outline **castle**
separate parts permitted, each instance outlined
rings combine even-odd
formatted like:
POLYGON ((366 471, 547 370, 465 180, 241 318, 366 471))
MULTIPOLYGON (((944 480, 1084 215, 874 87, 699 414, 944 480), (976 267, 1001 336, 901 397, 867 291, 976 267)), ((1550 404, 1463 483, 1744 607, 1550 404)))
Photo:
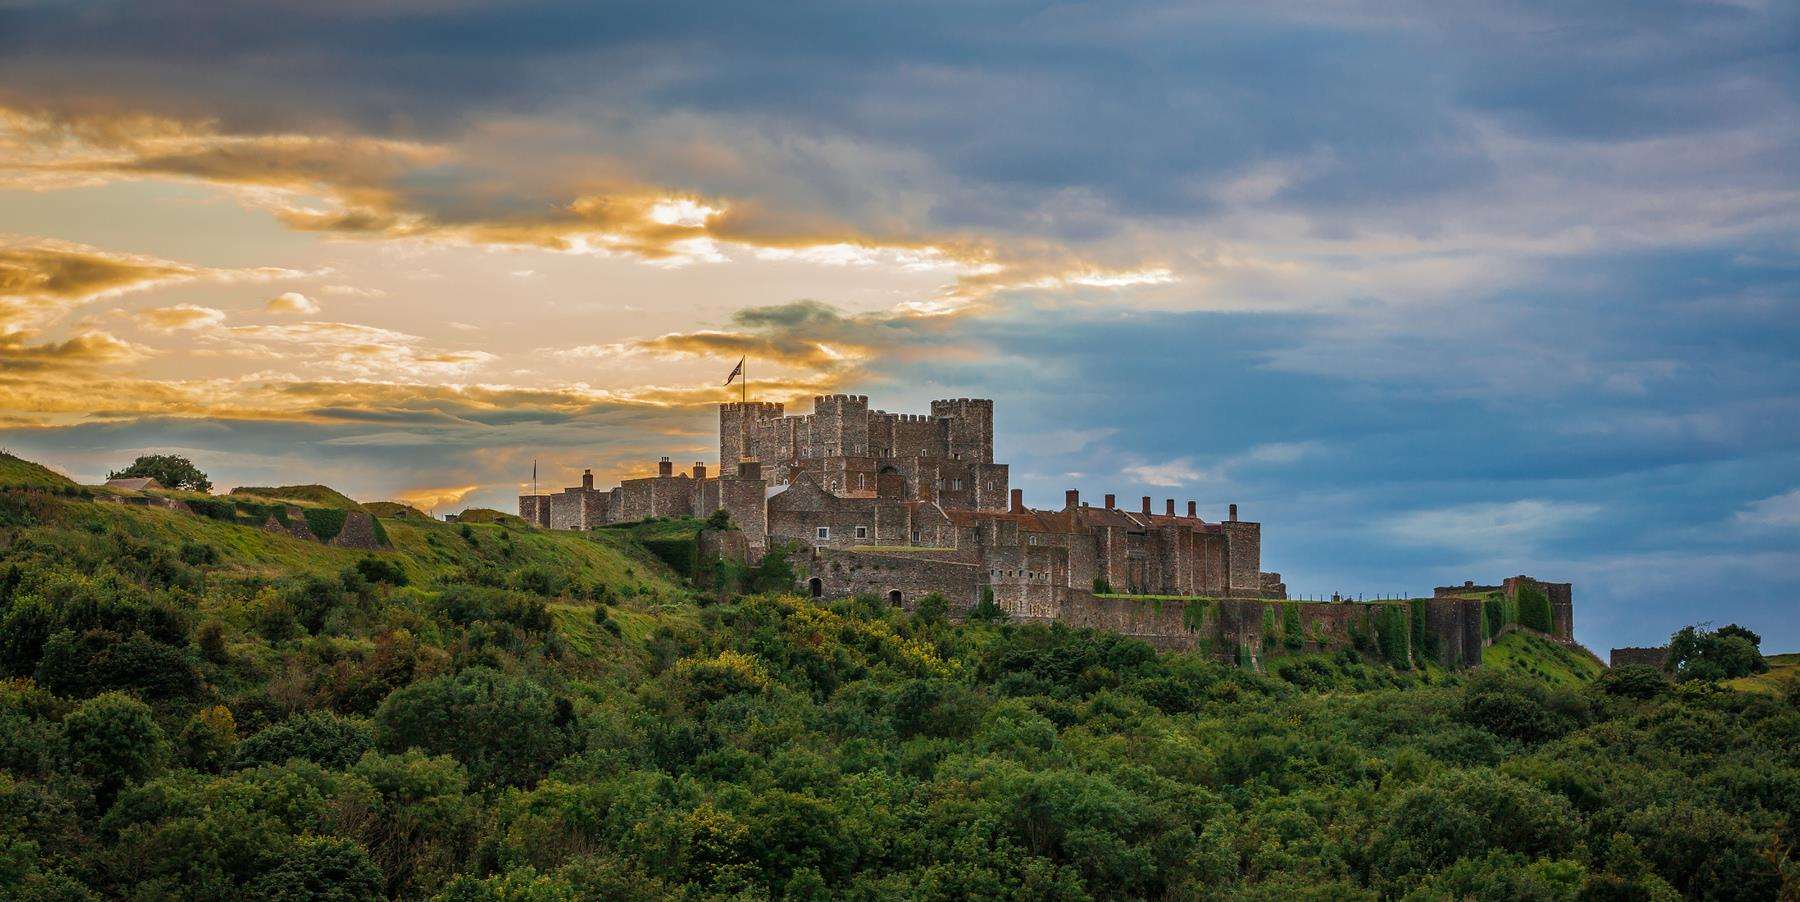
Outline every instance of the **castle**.
MULTIPOLYGON (((719 473, 710 473, 702 461, 680 474, 665 456, 654 475, 624 480, 609 490, 595 489, 591 471, 561 493, 521 495, 520 516, 545 528, 581 530, 657 517, 707 517, 723 509, 743 535, 750 560, 777 546, 797 550, 798 590, 819 598, 868 594, 908 608, 929 594, 943 596, 957 613, 989 600, 1016 620, 1062 622, 1133 635, 1165 648, 1263 649, 1275 633, 1288 648, 1329 647, 1381 629, 1378 606, 1288 603, 1280 574, 1261 571, 1261 525, 1239 518, 1236 503, 1217 522, 1200 518, 1196 502, 1164 499, 1160 512, 1147 495, 1134 510, 1119 506, 1111 493, 1092 506, 1070 488, 1060 509, 1030 510, 1009 483, 1009 466, 994 461, 994 407, 991 399, 932 400, 929 415, 870 410, 866 395, 816 395, 810 414, 788 415, 779 402, 724 403, 719 408, 719 473), (1272 623, 1268 611, 1272 602, 1294 608, 1272 623)), ((1438 659, 1450 664, 1476 663, 1493 630, 1483 628, 1482 590, 1474 585, 1418 601, 1438 659)), ((1564 613, 1557 630, 1570 639, 1572 617, 1564 613)), ((1568 612, 1566 583, 1558 610, 1568 612)), ((1512 579, 1495 592, 1516 590, 1512 579)))

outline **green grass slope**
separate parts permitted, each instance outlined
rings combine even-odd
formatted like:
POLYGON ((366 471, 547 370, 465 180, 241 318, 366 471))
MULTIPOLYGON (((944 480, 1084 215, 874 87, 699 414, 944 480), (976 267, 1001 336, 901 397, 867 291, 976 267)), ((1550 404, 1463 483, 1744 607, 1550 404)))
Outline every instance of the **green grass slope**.
POLYGON ((1727 681, 1725 685, 1737 690, 1776 695, 1781 695, 1791 687, 1800 686, 1800 653, 1766 655, 1770 668, 1768 672, 1727 681))
POLYGON ((229 494, 235 496, 247 496, 259 499, 294 502, 348 510, 365 510, 361 504, 326 486, 314 484, 270 487, 236 487, 229 494))
POLYGON ((517 528, 527 528, 531 526, 530 522, 519 516, 488 508, 470 508, 456 515, 456 522, 476 524, 502 524, 517 528))
POLYGON ((77 483, 67 477, 39 464, 0 451, 0 487, 45 489, 58 490, 75 488, 77 483))
POLYGON ((1578 687, 1598 677, 1605 669, 1599 661, 1586 654, 1528 631, 1514 630, 1501 636, 1483 652, 1482 663, 1484 668, 1512 672, 1532 677, 1555 686, 1578 687))
MULTIPOLYGON (((492 580, 515 581, 526 568, 544 568, 573 589, 601 584, 658 597, 679 597, 683 591, 669 569, 627 536, 510 529, 497 525, 471 524, 466 538, 458 525, 428 520, 397 519, 385 523, 393 550, 381 554, 399 564, 414 584, 428 585, 476 575, 492 580)), ((334 575, 369 552, 328 546, 257 528, 166 509, 56 498, 37 503, 21 536, 43 554, 75 556, 92 551, 111 536, 121 536, 174 550, 186 544, 209 547, 216 553, 215 573, 235 579, 271 579, 295 575, 334 575)))
POLYGON ((405 518, 424 520, 431 519, 427 514, 412 506, 401 502, 389 501, 362 502, 363 508, 375 516, 386 519, 405 518))

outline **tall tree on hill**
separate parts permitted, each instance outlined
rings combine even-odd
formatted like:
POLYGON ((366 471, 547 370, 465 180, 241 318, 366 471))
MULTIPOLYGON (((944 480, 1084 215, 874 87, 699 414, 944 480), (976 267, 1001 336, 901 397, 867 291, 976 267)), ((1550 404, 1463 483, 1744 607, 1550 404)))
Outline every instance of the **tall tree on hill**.
POLYGON ((208 476, 187 459, 176 455, 146 455, 138 457, 129 467, 108 474, 108 479, 144 477, 154 478, 165 487, 200 492, 209 492, 212 484, 208 476))

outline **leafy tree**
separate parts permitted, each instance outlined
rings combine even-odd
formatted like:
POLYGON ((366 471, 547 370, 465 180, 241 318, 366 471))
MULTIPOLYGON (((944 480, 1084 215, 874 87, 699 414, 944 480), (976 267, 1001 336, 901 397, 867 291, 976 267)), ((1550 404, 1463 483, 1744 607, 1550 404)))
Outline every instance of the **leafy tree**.
POLYGON ((550 766, 574 749, 568 714, 559 710, 556 699, 537 682, 484 668, 474 668, 452 676, 440 677, 397 690, 382 705, 376 715, 378 745, 395 753, 415 746, 430 754, 448 754, 462 762, 478 784, 528 785, 536 782, 550 766))
POLYGON ((253 891, 255 897, 280 902, 359 902, 380 898, 382 884, 381 875, 363 848, 350 840, 333 837, 304 837, 281 857, 278 864, 256 882, 253 891))
POLYGON ((280 763, 297 758, 313 762, 322 767, 337 769, 348 767, 374 746, 374 730, 365 720, 347 718, 328 711, 313 711, 296 715, 252 735, 237 745, 234 763, 238 769, 280 763))
POLYGON ((229 709, 223 706, 212 706, 196 712, 183 727, 176 744, 185 763, 201 771, 216 772, 230 761, 237 740, 235 720, 229 709))
POLYGON ((159 771, 168 758, 168 743, 149 706, 133 697, 117 692, 108 692, 83 702, 64 720, 64 730, 70 759, 76 771, 96 781, 108 795, 129 781, 146 779, 159 771))
POLYGON ((723 530, 730 529, 732 525, 729 512, 723 507, 711 513, 705 522, 705 528, 716 530, 723 530))
POLYGON ((1717 631, 1698 626, 1685 626, 1671 637, 1668 659, 1668 666, 1680 681, 1709 681, 1730 679, 1768 671, 1769 665, 1753 641, 1746 637, 1747 631, 1734 625, 1717 631))
POLYGON ((169 489, 180 489, 203 493, 210 492, 212 484, 207 476, 184 457, 173 455, 147 455, 138 457, 129 467, 108 474, 108 479, 150 477, 169 489))
POLYGON ((791 591, 795 584, 797 576, 788 558, 788 549, 772 545, 765 553, 763 557, 751 571, 748 588, 752 592, 782 592, 791 591))

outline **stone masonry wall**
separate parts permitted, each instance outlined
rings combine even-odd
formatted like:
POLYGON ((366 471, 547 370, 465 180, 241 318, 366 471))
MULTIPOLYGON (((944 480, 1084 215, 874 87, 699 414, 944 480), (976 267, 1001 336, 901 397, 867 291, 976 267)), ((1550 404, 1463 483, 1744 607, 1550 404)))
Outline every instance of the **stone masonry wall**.
POLYGON ((1656 647, 1628 647, 1612 649, 1609 656, 1609 667, 1616 668, 1631 665, 1640 665, 1662 669, 1666 667, 1669 651, 1668 645, 1656 647))

